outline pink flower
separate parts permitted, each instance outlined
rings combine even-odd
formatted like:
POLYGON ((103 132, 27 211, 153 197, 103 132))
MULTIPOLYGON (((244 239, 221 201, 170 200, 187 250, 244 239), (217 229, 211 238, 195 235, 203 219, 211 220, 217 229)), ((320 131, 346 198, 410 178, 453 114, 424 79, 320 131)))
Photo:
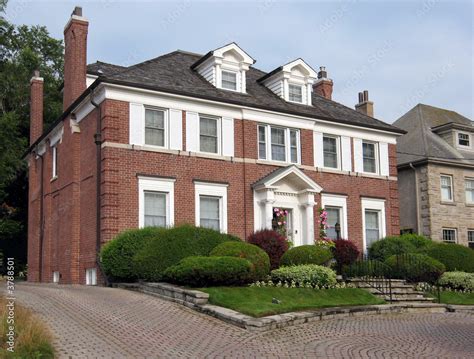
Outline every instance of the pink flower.
POLYGON ((282 223, 280 222, 278 222, 279 227, 282 223))
POLYGON ((282 223, 286 225, 286 221, 282 221, 284 222, 282 223))
POLYGON ((284 214, 288 214, 288 211, 287 210, 283 211, 286 213, 284 214))
POLYGON ((278 208, 274 208, 274 212, 278 212, 280 210, 278 208))

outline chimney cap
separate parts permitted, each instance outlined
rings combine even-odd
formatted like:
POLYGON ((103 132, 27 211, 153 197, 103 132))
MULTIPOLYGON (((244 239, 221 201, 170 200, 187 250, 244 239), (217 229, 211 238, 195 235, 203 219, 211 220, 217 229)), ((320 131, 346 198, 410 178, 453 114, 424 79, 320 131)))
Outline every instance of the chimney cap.
POLYGON ((82 7, 78 6, 75 6, 75 7, 71 15, 73 15, 77 16, 82 17, 82 7))
POLYGON ((327 78, 327 74, 326 67, 324 66, 320 66, 319 68, 320 70, 317 75, 318 79, 325 79, 327 78))

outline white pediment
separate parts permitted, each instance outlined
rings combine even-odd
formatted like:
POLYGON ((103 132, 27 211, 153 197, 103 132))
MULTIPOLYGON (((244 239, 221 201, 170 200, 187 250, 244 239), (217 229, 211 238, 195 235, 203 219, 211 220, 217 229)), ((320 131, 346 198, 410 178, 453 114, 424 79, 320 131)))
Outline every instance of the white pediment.
POLYGON ((254 188, 257 191, 271 188, 279 191, 292 193, 311 192, 318 193, 322 191, 322 187, 315 182, 301 170, 293 165, 275 171, 255 183, 254 188))

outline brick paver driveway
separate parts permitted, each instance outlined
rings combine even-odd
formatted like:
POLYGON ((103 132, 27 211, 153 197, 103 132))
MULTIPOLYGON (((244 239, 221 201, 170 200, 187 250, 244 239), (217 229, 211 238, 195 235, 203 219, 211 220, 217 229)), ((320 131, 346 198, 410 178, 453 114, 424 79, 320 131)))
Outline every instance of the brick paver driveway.
POLYGON ((471 358, 474 354, 474 315, 453 313, 439 314, 408 314, 344 318, 307 324, 261 333, 252 333, 191 310, 183 306, 143 294, 117 289, 96 287, 19 284, 16 289, 17 300, 40 314, 51 328, 56 338, 55 343, 59 356, 66 358, 281 358, 471 358))

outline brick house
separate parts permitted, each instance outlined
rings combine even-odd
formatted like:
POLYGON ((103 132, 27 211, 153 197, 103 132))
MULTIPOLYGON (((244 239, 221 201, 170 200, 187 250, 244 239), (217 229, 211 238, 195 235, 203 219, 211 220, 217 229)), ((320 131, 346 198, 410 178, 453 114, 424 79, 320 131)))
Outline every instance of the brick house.
POLYGON ((418 104, 393 124, 409 132, 398 139, 398 172, 401 208, 400 219, 401 231, 426 235, 434 240, 462 244, 474 248, 474 126, 471 120, 453 111, 426 105, 418 104))
POLYGON ((404 131, 373 118, 373 104, 366 93, 360 95, 355 111, 331 100, 333 84, 323 67, 317 73, 300 58, 267 73, 254 68, 255 61, 234 42, 203 55, 177 51, 128 67, 102 63, 86 64, 88 22, 77 7, 65 27, 64 113, 49 129, 42 131, 42 80, 37 72, 31 80, 31 144, 29 157, 29 240, 28 249, 29 281, 94 284, 99 280, 97 254, 100 246, 127 228, 188 223, 215 228, 245 238, 255 230, 272 227, 274 207, 284 208, 289 211, 288 234, 296 245, 312 243, 318 232, 318 207, 324 206, 329 214, 328 236, 336 237, 335 224, 340 223, 340 237, 352 240, 361 248, 386 235, 399 233, 399 218, 396 159, 396 140, 404 131))

